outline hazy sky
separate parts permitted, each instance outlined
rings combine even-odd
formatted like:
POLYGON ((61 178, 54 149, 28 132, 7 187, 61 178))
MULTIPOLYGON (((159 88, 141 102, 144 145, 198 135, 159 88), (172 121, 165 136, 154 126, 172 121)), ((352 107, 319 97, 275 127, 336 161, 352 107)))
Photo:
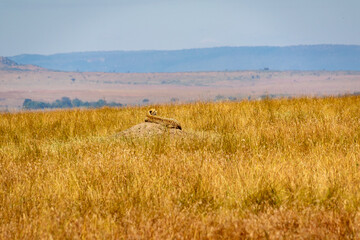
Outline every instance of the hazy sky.
POLYGON ((24 53, 50 54, 55 53, 87 51, 115 50, 174 49, 197 48, 220 46, 259 46, 268 45, 277 46, 307 44, 360 44, 360 0, 175 0, 39 0, 0 0, 0 56, 11 56, 24 53))

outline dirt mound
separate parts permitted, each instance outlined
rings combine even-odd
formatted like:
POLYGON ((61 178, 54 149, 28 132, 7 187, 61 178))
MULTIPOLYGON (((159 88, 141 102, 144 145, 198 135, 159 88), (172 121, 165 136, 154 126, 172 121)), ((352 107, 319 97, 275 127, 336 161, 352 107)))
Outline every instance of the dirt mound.
POLYGON ((146 122, 144 122, 136 125, 128 129, 123 131, 116 134, 116 136, 133 137, 149 137, 158 135, 169 134, 175 136, 185 136, 188 134, 187 133, 181 130, 172 128, 168 128, 162 125, 154 123, 146 122))

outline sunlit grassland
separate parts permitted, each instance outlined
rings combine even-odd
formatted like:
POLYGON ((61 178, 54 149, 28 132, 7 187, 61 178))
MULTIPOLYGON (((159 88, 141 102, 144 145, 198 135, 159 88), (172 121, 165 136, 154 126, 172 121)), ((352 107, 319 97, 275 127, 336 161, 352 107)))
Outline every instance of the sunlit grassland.
POLYGON ((15 238, 80 238, 123 239, 142 238, 146 239, 177 238, 268 238, 360 238, 360 97, 329 97, 233 102, 184 104, 155 106, 160 115, 174 118, 181 122, 184 131, 191 133, 193 137, 176 138, 166 134, 147 138, 129 138, 115 137, 117 133, 143 121, 148 107, 108 108, 93 110, 64 110, 45 112, 4 113, 0 115, 0 239, 15 238))

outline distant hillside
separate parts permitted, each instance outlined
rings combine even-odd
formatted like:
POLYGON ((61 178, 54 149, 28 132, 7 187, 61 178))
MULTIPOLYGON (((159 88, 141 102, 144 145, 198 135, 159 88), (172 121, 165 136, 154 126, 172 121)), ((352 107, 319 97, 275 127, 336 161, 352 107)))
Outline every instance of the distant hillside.
POLYGON ((28 71, 41 70, 45 70, 40 67, 28 64, 27 65, 19 64, 12 60, 8 58, 0 56, 0 70, 13 71, 28 71))
POLYGON ((97 72, 176 72, 199 71, 212 71, 257 70, 261 69, 280 70, 353 70, 360 71, 360 45, 311 45, 307 46, 271 47, 224 47, 197 49, 178 50, 166 51, 120 51, 71 53, 48 55, 20 55, 9 58, 19 64, 34 64, 49 69, 66 71, 97 72))

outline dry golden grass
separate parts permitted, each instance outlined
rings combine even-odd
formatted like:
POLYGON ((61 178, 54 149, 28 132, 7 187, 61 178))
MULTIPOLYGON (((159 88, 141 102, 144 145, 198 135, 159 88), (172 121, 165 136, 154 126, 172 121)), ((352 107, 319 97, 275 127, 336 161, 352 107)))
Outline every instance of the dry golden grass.
POLYGON ((180 121, 185 132, 196 133, 197 138, 174 138, 167 134, 144 139, 113 137, 117 133, 143 121, 147 108, 136 107, 119 109, 75 110, 47 112, 10 113, 0 114, 0 239, 80 239, 216 239, 229 238, 312 239, 317 238, 336 239, 343 238, 360 239, 360 97, 342 97, 337 98, 274 100, 155 106, 161 115, 175 118, 180 121))

